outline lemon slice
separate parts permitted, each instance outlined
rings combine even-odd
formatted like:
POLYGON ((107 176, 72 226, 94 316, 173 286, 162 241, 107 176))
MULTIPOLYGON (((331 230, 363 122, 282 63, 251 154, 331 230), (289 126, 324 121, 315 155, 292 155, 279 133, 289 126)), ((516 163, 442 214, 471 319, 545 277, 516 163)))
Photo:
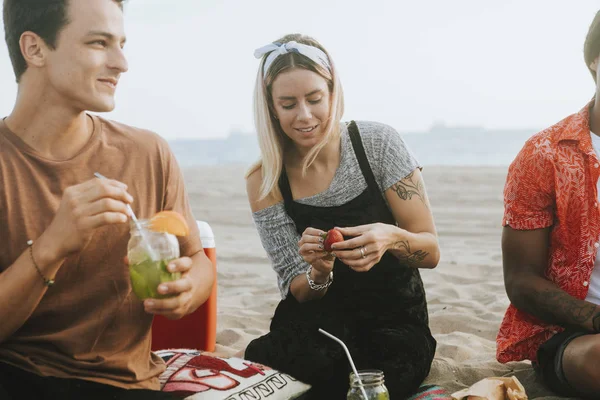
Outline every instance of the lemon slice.
POLYGON ((178 236, 185 236, 189 235, 189 227, 184 217, 176 211, 161 211, 153 216, 150 220, 150 230, 157 232, 166 232, 178 236))

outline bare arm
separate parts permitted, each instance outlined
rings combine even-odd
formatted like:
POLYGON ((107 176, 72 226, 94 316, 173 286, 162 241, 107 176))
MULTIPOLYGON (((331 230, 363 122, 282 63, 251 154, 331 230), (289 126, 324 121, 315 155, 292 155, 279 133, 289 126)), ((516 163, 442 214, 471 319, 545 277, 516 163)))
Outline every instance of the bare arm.
POLYGON ((188 311, 188 314, 194 311, 208 300, 212 290, 215 280, 215 276, 211 260, 206 255, 203 250, 191 256, 192 262, 192 266, 189 273, 192 281, 194 281, 197 286, 193 289, 192 305, 188 311))
MULTIPOLYGON (((307 301, 321 299, 328 292, 328 288, 321 290, 314 290, 309 287, 308 281, 304 273, 295 277, 290 285, 290 289, 291 293, 298 302, 302 303, 307 301)), ((311 274, 313 280, 318 284, 326 282, 328 278, 328 274, 322 274, 315 272, 314 268, 311 274)))
MULTIPOLYGON (((298 246, 298 251, 306 263, 306 267, 302 268, 299 274, 292 278, 290 285, 290 292, 299 302, 303 302, 321 298, 326 294, 327 289, 319 290, 314 290, 310 288, 305 272, 309 264, 314 265, 310 275, 315 284, 321 284, 327 282, 329 274, 333 267, 333 258, 329 256, 327 260, 317 260, 326 255, 319 247, 320 242, 319 234, 324 232, 316 229, 307 228, 298 243, 290 242, 289 247, 298 246)), ((259 199, 259 189, 262 182, 262 173, 260 167, 247 177, 246 187, 248 198, 252 212, 254 213, 282 202, 282 197, 273 195, 263 199, 259 199)), ((270 254, 271 258, 279 256, 276 254, 270 254)), ((297 263, 302 263, 302 259, 298 258, 297 263)), ((290 266, 296 270, 297 265, 290 266)))
MULTIPOLYGON (((27 249, 10 267, 0 274, 0 321, 0 343, 4 341, 25 323, 38 305, 46 291, 47 287, 36 270, 30 258, 29 249, 27 249)), ((45 277, 54 277, 64 259, 57 259, 52 254, 46 253, 48 237, 41 236, 32 249, 34 257, 37 263, 45 277)))
POLYGON ((507 295, 514 306, 520 310, 532 315, 547 323, 565 326, 576 326, 589 331, 600 332, 600 307, 586 301, 578 300, 559 288, 545 277, 545 271, 547 266, 550 228, 531 230, 516 230, 507 226, 503 229, 502 242, 504 278, 507 295))
MULTIPOLYGON (((40 237, 35 240, 32 249, 34 259, 44 277, 52 280, 67 256, 80 250, 87 244, 94 230, 101 226, 128 222, 126 204, 133 200, 126 190, 127 186, 117 181, 93 179, 84 183, 66 189, 55 217, 50 225, 40 237)), ((38 273, 31 259, 30 250, 26 250, 13 264, 0 274, 0 343, 8 338, 27 321, 41 300, 47 288, 38 273)))
POLYGON ((436 230, 423 179, 419 169, 415 169, 412 173, 391 187, 384 193, 399 227, 395 231, 389 251, 409 266, 417 268, 435 268, 439 261, 440 253, 436 230))
POLYGON ((439 249, 436 232, 419 170, 417 169, 403 180, 397 183, 387 190, 385 194, 397 224, 381 223, 375 223, 351 227, 338 227, 343 236, 352 238, 331 245, 335 255, 345 264, 355 271, 360 272, 368 271, 381 260, 382 256, 388 251, 409 266, 415 268, 435 268, 439 261, 439 249), (413 182, 420 183, 419 195, 403 196, 397 195, 397 187, 404 187, 413 182))

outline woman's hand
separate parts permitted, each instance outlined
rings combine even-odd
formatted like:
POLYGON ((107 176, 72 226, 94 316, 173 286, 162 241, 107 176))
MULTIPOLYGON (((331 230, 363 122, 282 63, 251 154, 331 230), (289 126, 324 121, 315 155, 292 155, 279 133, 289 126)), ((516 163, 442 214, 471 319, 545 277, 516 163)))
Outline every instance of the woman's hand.
POLYGON ((329 274, 333 268, 335 257, 334 255, 325 251, 323 245, 323 236, 326 232, 318 229, 308 227, 303 233, 301 238, 298 243, 299 247, 299 253, 307 263, 313 267, 313 279, 318 283, 326 281, 329 274))
POLYGON ((370 224, 346 228, 336 228, 346 237, 352 237, 352 238, 332 245, 335 255, 345 264, 355 271, 360 272, 364 272, 368 271, 376 264, 380 261, 384 253, 389 249, 398 233, 399 228, 393 225, 381 223, 370 224))

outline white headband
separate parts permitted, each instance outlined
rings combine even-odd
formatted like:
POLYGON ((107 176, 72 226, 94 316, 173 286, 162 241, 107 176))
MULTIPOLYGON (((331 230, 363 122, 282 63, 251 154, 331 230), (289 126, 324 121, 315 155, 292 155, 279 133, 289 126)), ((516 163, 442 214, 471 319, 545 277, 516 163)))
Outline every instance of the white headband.
POLYGON ((298 53, 307 57, 316 63, 321 65, 330 71, 331 67, 327 55, 321 50, 315 47, 298 43, 295 41, 291 41, 286 43, 272 43, 255 50, 254 54, 255 58, 259 59, 268 53, 270 53, 265 60, 263 70, 263 77, 266 76, 268 69, 276 58, 281 55, 292 52, 298 53))

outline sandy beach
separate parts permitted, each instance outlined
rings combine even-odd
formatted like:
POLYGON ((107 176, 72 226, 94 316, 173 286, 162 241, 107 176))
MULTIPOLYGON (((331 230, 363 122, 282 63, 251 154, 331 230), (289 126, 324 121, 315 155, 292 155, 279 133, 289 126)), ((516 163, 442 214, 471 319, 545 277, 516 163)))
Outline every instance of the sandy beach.
MULTIPOLYGON (((507 168, 493 167, 426 167, 423 172, 438 231, 442 253, 441 262, 435 270, 421 270, 427 294, 431 329, 438 343, 437 350, 431 373, 425 382, 439 384, 451 392, 467 387, 485 377, 516 375, 525 387, 530 399, 558 399, 541 385, 528 362, 501 364, 495 360, 495 336, 508 303, 503 284, 500 243, 502 211, 502 194, 507 168)), ((244 348, 250 340, 267 332, 271 316, 280 298, 276 285, 275 275, 255 230, 245 193, 244 166, 225 166, 184 169, 189 195, 195 216, 210 223, 215 233, 218 259, 218 322, 217 351, 232 354, 244 348)))

